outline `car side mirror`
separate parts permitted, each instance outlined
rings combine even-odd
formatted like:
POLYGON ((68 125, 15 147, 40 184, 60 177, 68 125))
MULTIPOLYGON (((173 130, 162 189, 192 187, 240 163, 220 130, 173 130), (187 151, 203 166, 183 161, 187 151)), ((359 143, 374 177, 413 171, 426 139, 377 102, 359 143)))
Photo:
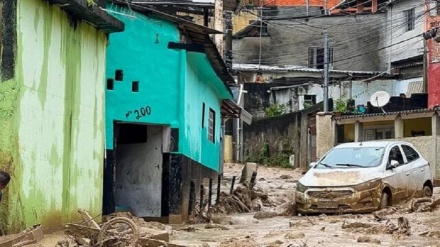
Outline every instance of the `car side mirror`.
POLYGON ((317 162, 312 162, 309 164, 309 168, 314 168, 317 164, 317 162))
POLYGON ((387 166, 387 170, 390 170, 395 168, 399 166, 399 162, 395 160, 391 160, 389 164, 387 166))

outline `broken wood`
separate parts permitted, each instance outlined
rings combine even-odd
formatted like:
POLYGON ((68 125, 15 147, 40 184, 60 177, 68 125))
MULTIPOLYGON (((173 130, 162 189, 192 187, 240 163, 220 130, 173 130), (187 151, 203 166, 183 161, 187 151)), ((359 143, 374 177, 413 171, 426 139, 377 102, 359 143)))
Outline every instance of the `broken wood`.
POLYGON ((86 224, 91 227, 96 229, 100 229, 99 225, 97 224, 87 211, 82 209, 78 209, 78 211, 81 215, 86 224))

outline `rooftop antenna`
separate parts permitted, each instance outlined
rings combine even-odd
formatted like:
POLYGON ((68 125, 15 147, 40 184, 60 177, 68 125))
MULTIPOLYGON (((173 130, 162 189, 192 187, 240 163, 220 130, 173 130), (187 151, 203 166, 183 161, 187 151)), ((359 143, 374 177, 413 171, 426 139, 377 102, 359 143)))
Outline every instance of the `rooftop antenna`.
POLYGON ((370 99, 370 104, 371 102, 372 106, 380 108, 383 112, 384 113, 386 113, 384 109, 383 108, 389 101, 390 100, 390 96, 388 92, 384 91, 378 91, 374 93, 373 94, 370 99))

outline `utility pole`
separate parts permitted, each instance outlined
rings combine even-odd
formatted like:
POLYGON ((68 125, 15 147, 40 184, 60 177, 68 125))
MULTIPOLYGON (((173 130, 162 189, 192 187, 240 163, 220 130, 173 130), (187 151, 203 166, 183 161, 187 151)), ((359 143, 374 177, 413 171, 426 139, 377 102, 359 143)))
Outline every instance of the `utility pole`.
POLYGON ((328 112, 328 94, 329 74, 329 60, 328 41, 328 36, 327 29, 325 29, 323 33, 324 38, 323 38, 324 58, 324 72, 323 70, 324 76, 324 112, 328 112))

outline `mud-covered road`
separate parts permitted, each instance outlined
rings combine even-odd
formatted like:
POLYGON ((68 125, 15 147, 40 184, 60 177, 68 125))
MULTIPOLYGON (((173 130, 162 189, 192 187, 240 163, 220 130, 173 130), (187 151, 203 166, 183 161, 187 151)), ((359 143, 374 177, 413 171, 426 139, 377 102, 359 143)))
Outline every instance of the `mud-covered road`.
MULTIPOLYGON (((324 246, 328 247, 337 246, 440 246, 440 209, 424 212, 411 212, 410 208, 411 202, 403 203, 378 214, 346 215, 335 215, 301 216, 295 215, 282 216, 289 204, 294 201, 294 190, 296 182, 302 175, 290 169, 274 168, 268 168, 260 166, 258 170, 256 189, 266 192, 268 197, 265 203, 259 203, 261 211, 235 214, 216 214, 210 215, 212 223, 176 225, 173 226, 172 243, 181 244, 185 246, 218 246, 227 247, 238 246, 242 247, 255 246, 324 246)), ((224 177, 229 178, 235 175, 240 177, 242 165, 229 165, 225 166, 224 177)), ((436 189, 434 193, 434 198, 440 198, 440 191, 436 189)), ((231 181, 225 181, 224 187, 227 189, 231 181)))

